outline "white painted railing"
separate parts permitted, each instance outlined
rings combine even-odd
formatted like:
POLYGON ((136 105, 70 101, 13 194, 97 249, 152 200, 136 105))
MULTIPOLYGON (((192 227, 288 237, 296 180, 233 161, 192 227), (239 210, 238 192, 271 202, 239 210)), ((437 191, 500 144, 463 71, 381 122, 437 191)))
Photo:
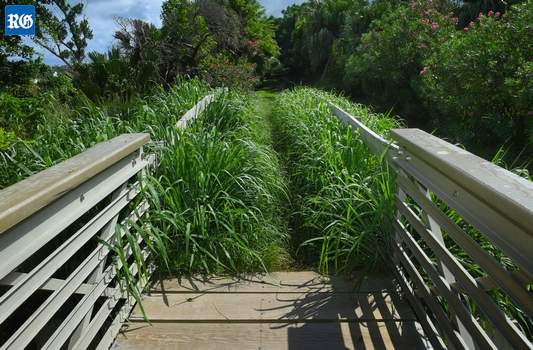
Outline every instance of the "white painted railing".
MULTIPOLYGON (((134 234, 136 223, 143 220, 149 209, 149 204, 141 195, 146 172, 155 164, 155 156, 143 153, 143 147, 150 139, 149 134, 125 134, 99 144, 72 158, 0 191, 0 349, 58 349, 64 347, 75 349, 108 349, 135 304, 135 299, 121 287, 120 270, 125 267, 114 259, 113 244, 118 235, 125 236, 128 231, 134 234)), ((175 127, 182 128, 199 115, 216 98, 210 94, 189 110, 175 127)), ((128 267, 133 277, 140 268, 132 262, 128 267)), ((126 259, 132 256, 132 247, 125 246, 126 259)), ((145 261, 150 256, 145 246, 142 255, 145 261)), ((144 281, 138 280, 137 287, 142 290, 144 281)), ((139 235, 138 244, 143 244, 139 235)))
POLYGON ((528 338, 491 298, 489 291, 496 289, 508 296, 523 312, 528 319, 533 321, 533 303, 529 287, 533 282, 533 183, 445 141, 418 129, 396 129, 392 131, 393 144, 366 127, 361 121, 331 104, 332 113, 345 123, 355 128, 369 149, 376 154, 386 154, 386 159, 395 169, 398 188, 396 205, 397 213, 394 224, 396 232, 395 251, 393 262, 399 283, 433 344, 435 348, 518 349, 531 349, 532 345, 528 338), (510 271, 500 264, 480 242, 476 240, 444 212, 444 206, 454 210, 486 240, 502 251, 516 268, 510 271), (450 250, 450 241, 478 266, 485 276, 475 279, 450 250), (472 314, 466 305, 467 300, 476 305, 476 315, 472 314))
POLYGON ((68 160, 28 178, 0 192, 0 280, 1 290, 0 301, 1 349, 46 348, 57 349, 66 344, 71 348, 85 349, 91 343, 96 347, 107 348, 116 334, 109 333, 110 325, 122 323, 122 316, 131 308, 131 301, 120 288, 115 278, 120 267, 111 262, 112 252, 108 246, 113 244, 118 223, 122 235, 147 212, 149 206, 145 200, 139 199, 143 180, 142 175, 150 163, 150 157, 143 153, 142 146, 149 141, 149 134, 127 134, 99 144, 68 160))

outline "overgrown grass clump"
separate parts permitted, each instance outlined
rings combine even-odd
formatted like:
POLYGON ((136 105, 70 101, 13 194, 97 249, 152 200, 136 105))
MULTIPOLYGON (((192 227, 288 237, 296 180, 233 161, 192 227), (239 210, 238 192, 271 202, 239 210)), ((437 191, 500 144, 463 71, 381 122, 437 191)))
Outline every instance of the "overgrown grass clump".
POLYGON ((279 162, 270 145, 262 143, 265 138, 260 120, 254 113, 249 97, 239 93, 228 93, 219 96, 198 119, 183 130, 169 130, 162 153, 158 173, 150 182, 150 197, 156 210, 150 215, 153 227, 168 237, 167 253, 169 271, 174 273, 195 272, 209 273, 220 272, 243 272, 278 269, 287 263, 287 256, 285 252, 286 230, 280 211, 282 201, 286 201, 287 190, 281 175, 279 162))
POLYGON ((293 246, 306 263, 317 263, 321 272, 348 272, 357 269, 373 269, 390 259, 395 186, 392 176, 382 158, 373 154, 362 142, 357 133, 337 120, 328 108, 327 101, 333 102, 359 118, 368 126, 377 132, 386 135, 398 122, 386 115, 372 113, 369 109, 352 103, 335 95, 309 88, 299 88, 292 91, 282 93, 277 100, 274 111, 275 132, 278 139, 277 149, 284 154, 289 178, 293 214, 290 225, 293 237, 293 246))
POLYGON ((80 100, 80 106, 72 110, 67 109, 64 105, 50 103, 50 109, 44 110, 36 122, 34 137, 30 139, 19 139, 6 149, 0 151, 0 189, 8 186, 84 151, 95 144, 108 140, 123 133, 138 132, 147 132, 151 134, 152 140, 159 140, 167 133, 167 129, 174 125, 188 109, 192 108, 209 91, 208 86, 198 80, 190 80, 181 82, 168 90, 162 90, 153 95, 142 99, 133 100, 117 109, 115 104, 110 103, 98 105, 87 99, 80 100))

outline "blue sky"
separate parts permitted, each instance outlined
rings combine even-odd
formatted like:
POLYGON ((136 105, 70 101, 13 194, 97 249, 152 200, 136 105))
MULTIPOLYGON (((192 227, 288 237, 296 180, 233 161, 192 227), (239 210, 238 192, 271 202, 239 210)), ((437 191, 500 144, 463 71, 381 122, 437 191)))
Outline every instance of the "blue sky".
MULTIPOLYGON (((157 26, 161 26, 160 11, 163 0, 85 0, 86 7, 85 12, 93 32, 94 38, 88 43, 88 51, 95 51, 104 52, 113 44, 113 34, 117 27, 114 18, 118 17, 131 18, 137 18, 154 23, 157 26)), ((305 0, 260 0, 269 15, 280 16, 282 10, 288 6, 295 3, 301 3, 305 0)), ((49 53, 44 53, 45 62, 54 65, 63 63, 49 53)), ((43 52, 39 48, 38 52, 43 52)))

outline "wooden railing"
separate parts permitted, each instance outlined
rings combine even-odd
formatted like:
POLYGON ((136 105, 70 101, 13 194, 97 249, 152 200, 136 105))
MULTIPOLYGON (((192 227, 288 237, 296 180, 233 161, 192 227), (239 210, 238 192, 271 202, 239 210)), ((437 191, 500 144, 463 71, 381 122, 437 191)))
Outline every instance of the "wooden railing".
MULTIPOLYGON (((27 347, 57 349, 66 344, 71 348, 85 349, 90 343, 99 348, 108 348, 132 303, 116 281, 120 267, 111 262, 113 240, 117 234, 124 235, 148 210, 147 202, 137 198, 142 189, 143 175, 152 159, 143 153, 143 145, 149 141, 149 134, 125 134, 97 145, 70 159, 30 177, 0 192, 0 291, 1 348, 22 349, 27 347), (116 232, 117 224, 121 231, 116 232)), ((130 270, 138 268, 132 263, 130 270)))
MULTIPOLYGON (((368 128, 356 118, 332 104, 333 113, 356 130, 374 153, 383 154, 395 170, 398 183, 395 250, 393 262, 398 281, 435 348, 498 348, 531 349, 531 343, 513 320, 509 319, 491 297, 490 292, 495 289, 506 295, 531 319, 532 315, 531 293, 526 288, 532 283, 533 229, 533 184, 464 150, 417 129, 398 129, 391 132, 396 144, 388 141, 368 128), (514 269, 505 268, 475 239, 445 212, 452 209, 486 240, 499 249, 513 263, 514 269), (450 250, 452 240, 455 252, 459 248, 482 271, 481 276, 473 276, 450 250), (467 304, 476 304, 475 314, 467 304)), ((135 302, 120 286, 120 264, 112 263, 113 238, 134 229, 134 223, 147 214, 148 204, 140 195, 145 172, 155 159, 143 153, 143 147, 149 140, 148 134, 128 134, 100 144, 73 158, 0 191, 0 348, 59 348, 63 346, 80 349, 109 347, 135 302)), ((184 127, 213 101, 214 97, 208 96, 186 114, 177 127, 184 127)), ((133 275, 138 267, 133 262, 129 267, 133 275)))
POLYGON ((533 183, 449 143, 418 129, 394 129, 391 135, 396 144, 389 142, 366 127, 361 121, 332 104, 331 111, 342 121, 355 128, 362 139, 374 153, 384 154, 395 170, 398 188, 396 201, 397 213, 394 224, 396 230, 394 264, 399 283, 412 305, 427 334, 436 348, 502 349, 531 349, 532 345, 527 336, 503 311, 491 297, 490 291, 497 290, 510 298, 529 320, 533 320, 533 304, 531 293, 527 288, 533 283, 533 183), (480 244, 480 239, 498 249, 515 266, 510 270, 501 265, 486 248, 488 244, 480 244), (450 250, 451 244, 477 266, 476 273, 481 276, 476 279, 450 250), (465 222, 460 225, 447 214, 452 210, 465 222), (479 236, 475 240, 465 229, 479 236))
MULTIPOLYGON (((134 258, 129 266, 123 267, 120 259, 115 259, 114 244, 116 238, 123 237, 129 232, 138 237, 137 242, 142 245, 141 236, 133 234, 139 220, 148 215, 149 203, 141 195, 146 172, 157 166, 154 155, 143 154, 143 146, 151 140, 148 134, 124 134, 106 142, 101 143, 70 159, 30 177, 0 192, 0 349, 20 349, 27 348, 58 349, 66 346, 70 349, 109 348, 136 301, 123 286, 121 269, 129 268, 131 277, 139 270, 134 258)), ((183 128, 207 108, 215 99, 215 95, 208 95, 184 115, 174 127, 183 128)), ((123 259, 128 260, 133 255, 132 248, 126 243, 123 259)), ((145 246, 141 253, 145 263, 150 255, 145 246)), ((146 281, 137 279, 137 288, 142 290, 146 281)))

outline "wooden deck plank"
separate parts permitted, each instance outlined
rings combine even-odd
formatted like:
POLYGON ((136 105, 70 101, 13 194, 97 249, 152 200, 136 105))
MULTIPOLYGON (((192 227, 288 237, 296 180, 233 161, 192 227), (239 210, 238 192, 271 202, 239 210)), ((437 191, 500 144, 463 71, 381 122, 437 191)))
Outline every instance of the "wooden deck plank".
POLYGON ((425 349, 430 348, 423 336, 418 323, 410 321, 400 322, 389 322, 316 323, 303 324, 299 323, 274 324, 262 323, 258 324, 216 323, 185 324, 165 323, 155 323, 151 326, 146 323, 134 323, 127 325, 126 329, 119 335, 113 349, 120 350, 147 349, 155 350, 164 349, 210 350, 259 349, 293 350, 300 349, 310 350, 319 349, 425 349))
MULTIPOLYGON (((229 321, 270 322, 306 320, 387 320, 395 319, 414 320, 415 318, 410 307, 394 294, 382 293, 353 293, 310 292, 312 293, 224 293, 220 294, 206 293, 154 294, 144 297, 143 306, 148 318, 155 321, 174 321, 179 322, 196 321, 214 321, 225 320, 229 321)), ((143 320, 141 310, 136 306, 130 320, 143 320)))
POLYGON ((392 281, 393 277, 385 274, 368 276, 361 274, 356 277, 348 278, 337 276, 325 277, 313 271, 300 271, 296 272, 275 272, 268 274, 256 274, 233 277, 210 276, 210 277, 199 276, 177 279, 169 279, 155 282, 150 291, 156 293, 179 293, 196 291, 212 293, 231 292, 256 293, 268 292, 297 293, 322 291, 327 292, 334 291, 338 293, 349 292, 366 292, 389 291, 393 289, 392 281))

